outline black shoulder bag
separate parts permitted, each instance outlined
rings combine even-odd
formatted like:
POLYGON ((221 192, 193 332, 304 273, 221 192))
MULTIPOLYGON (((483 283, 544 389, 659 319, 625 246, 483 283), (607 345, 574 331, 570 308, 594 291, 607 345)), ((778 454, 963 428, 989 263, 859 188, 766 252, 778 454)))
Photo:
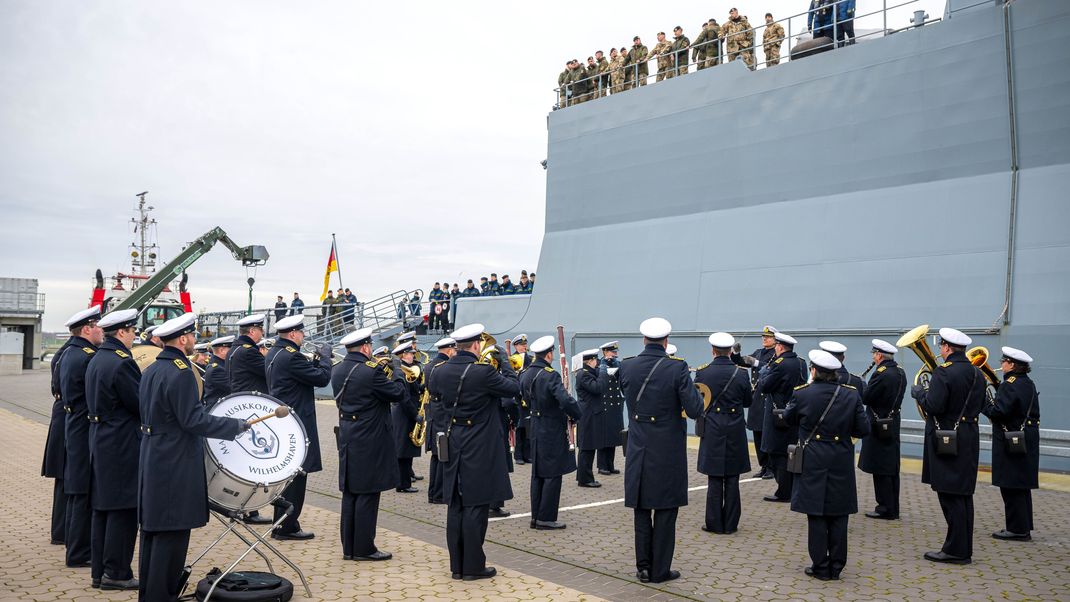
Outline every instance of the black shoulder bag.
POLYGON ((1008 431, 1005 425, 1003 427, 1007 453, 1015 455, 1023 455, 1027 453, 1025 438, 1024 427, 1029 420, 1030 413, 1038 396, 1036 388, 1034 383, 1034 394, 1026 411, 1021 425, 1019 429, 1015 431, 1008 431))
POLYGON ((705 433, 705 419, 709 410, 726 391, 728 387, 734 380, 740 368, 737 366, 720 392, 716 396, 711 398, 710 404, 703 411, 695 424, 695 433, 698 438, 703 438, 705 433))
POLYGON ((801 474, 803 470, 805 448, 814 436, 833 405, 842 387, 837 385, 833 395, 818 420, 808 437, 798 445, 789 445, 787 451, 788 454, 787 467, 788 472, 795 474, 801 474))
POLYGON ((451 407, 450 416, 451 420, 445 432, 437 432, 435 435, 435 444, 439 462, 445 463, 449 463, 450 459, 449 436, 452 429, 454 413, 459 401, 462 390, 464 380, 470 368, 473 364, 468 364, 462 374, 460 378, 454 403, 451 407))
MULTIPOLYGON (((637 396, 635 405, 636 413, 638 413, 639 403, 644 393, 650 378, 656 369, 668 356, 665 356, 658 359, 644 380, 637 396)), ((620 432, 622 451, 622 455, 627 456, 627 451, 628 435, 629 429, 624 427, 620 432)))
POLYGON ((934 424, 936 428, 935 432, 936 440, 936 450, 937 455, 948 456, 957 456, 957 429, 965 415, 969 402, 972 397, 974 387, 976 383, 979 370, 975 370, 973 378, 960 416, 956 421, 952 429, 941 429, 937 417, 933 417, 934 424))
POLYGON ((898 388, 892 410, 885 417, 881 417, 874 412, 874 418, 871 430, 872 434, 879 439, 885 440, 894 438, 893 430, 895 413, 899 411, 904 393, 906 380, 905 374, 900 366, 896 367, 901 377, 900 384, 898 388))

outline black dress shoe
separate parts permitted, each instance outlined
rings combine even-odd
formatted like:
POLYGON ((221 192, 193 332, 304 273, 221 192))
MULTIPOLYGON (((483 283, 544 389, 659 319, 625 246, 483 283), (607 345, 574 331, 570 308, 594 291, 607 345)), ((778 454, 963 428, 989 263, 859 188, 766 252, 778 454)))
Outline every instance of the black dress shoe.
POLYGON ((774 472, 767 469, 766 468, 764 475, 760 477, 764 480, 770 480, 775 478, 775 474, 774 472))
POLYGON ((92 578, 91 583, 92 588, 97 589, 99 589, 101 585, 101 580, 99 579, 93 579, 92 578))
POLYGON ((820 573, 815 572, 812 566, 809 566, 804 569, 804 573, 808 576, 824 581, 830 580, 830 577, 820 573))
POLYGON ((947 554, 942 551, 938 551, 936 552, 927 552, 923 555, 925 559, 933 562, 955 564, 964 565, 969 564, 973 561, 969 558, 958 557, 947 554))
POLYGON ((455 580, 461 580, 464 576, 460 573, 451 573, 451 578, 455 580))
POLYGON ((463 578, 464 581, 471 581, 490 578, 496 576, 496 569, 493 567, 487 567, 481 572, 476 574, 470 575, 464 575, 463 578))
POLYGON ((718 534, 723 534, 726 532, 718 530, 715 530, 706 526, 707 525, 702 525, 701 528, 703 531, 718 534))
POLYGON ((362 556, 354 556, 352 560, 361 561, 383 561, 388 560, 392 558, 392 554, 378 550, 370 555, 362 556))
POLYGON ((598 472, 599 475, 609 475, 613 474, 613 472, 609 470, 599 469, 598 472))
POLYGON ((515 459, 514 462, 515 464, 520 465, 525 465, 526 463, 525 461, 517 459, 515 459))
POLYGON ((663 578, 656 581, 652 579, 651 581, 656 583, 671 581, 680 578, 681 575, 679 571, 675 570, 669 570, 667 574, 663 578))
POLYGON ((502 518, 506 517, 511 516, 511 512, 505 510, 501 508, 494 508, 489 510, 488 516, 494 518, 502 518))
POLYGON ((1022 534, 1014 533, 1005 529, 991 534, 993 538, 1002 540, 1021 541, 1031 541, 1031 534, 1027 533, 1022 534))
POLYGON ((767 495, 763 497, 764 501, 770 502, 785 503, 790 502, 790 499, 786 498, 780 498, 774 495, 767 495))
POLYGON ((61 540, 57 540, 53 539, 54 540, 50 540, 50 544, 53 545, 65 545, 65 542, 61 540))
POLYGON ((622 472, 618 469, 610 469, 610 473, 616 475, 616 474, 620 474, 622 472))
POLYGON ((865 512, 865 516, 869 518, 885 520, 897 520, 899 516, 885 514, 873 511, 865 512))
POLYGON ((315 537, 315 533, 299 530, 298 531, 286 533, 276 531, 271 534, 272 538, 278 540, 294 540, 298 541, 309 540, 315 537))
POLYGON ((139 581, 135 578, 124 580, 117 580, 109 578, 106 574, 101 579, 99 586, 101 590, 135 590, 139 589, 139 581))
POLYGON ((650 582, 649 572, 646 570, 639 570, 636 574, 637 579, 642 583, 646 583, 650 582))
POLYGON ((273 519, 266 516, 260 515, 257 513, 245 517, 243 522, 247 524, 253 524, 258 525, 271 524, 274 522, 273 519))
POLYGON ((424 480, 424 477, 419 475, 414 475, 410 478, 414 481, 420 481, 424 480))
POLYGON ((592 481, 587 483, 579 483, 579 487, 592 488, 599 488, 603 485, 597 481, 592 481))
POLYGON ((537 527, 537 521, 533 519, 531 521, 530 519, 529 527, 532 529, 536 529, 537 527))
POLYGON ((766 474, 766 471, 764 467, 762 467, 749 478, 764 478, 766 474))
POLYGON ((415 493, 419 491, 419 489, 409 486, 411 487, 405 488, 396 488, 396 492, 403 493, 415 493))
POLYGON ((566 528, 566 524, 562 522, 554 521, 541 521, 535 520, 535 528, 538 530, 558 530, 566 528))

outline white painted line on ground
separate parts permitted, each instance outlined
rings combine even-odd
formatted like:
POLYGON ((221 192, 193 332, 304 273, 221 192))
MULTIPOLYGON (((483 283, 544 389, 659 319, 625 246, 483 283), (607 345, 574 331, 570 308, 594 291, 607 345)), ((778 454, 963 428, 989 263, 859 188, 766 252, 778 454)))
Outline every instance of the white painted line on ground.
MULTIPOLYGON (((623 503, 625 498, 616 499, 590 503, 560 508, 558 512, 570 511, 623 503)), ((530 512, 514 513, 507 517, 488 518, 488 522, 493 522, 530 517, 530 512)), ((687 489, 689 492, 707 489, 708 485, 701 485, 687 489)), ((748 478, 739 480, 740 484, 762 480, 760 478, 748 478)))

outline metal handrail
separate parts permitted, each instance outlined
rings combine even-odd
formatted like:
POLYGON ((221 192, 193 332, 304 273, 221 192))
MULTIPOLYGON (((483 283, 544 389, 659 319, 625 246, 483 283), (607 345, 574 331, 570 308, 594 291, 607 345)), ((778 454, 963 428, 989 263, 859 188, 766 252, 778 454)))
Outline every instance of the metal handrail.
MULTIPOLYGON (((588 90, 584 95, 593 100, 610 94, 612 83, 607 87, 602 86, 603 79, 610 79, 612 67, 608 72, 601 73, 553 88, 555 99, 554 110, 577 104, 577 100, 571 100, 567 92, 575 83, 586 82, 588 90), (567 91, 564 96, 565 106, 560 105, 563 90, 567 91), (597 89, 591 89, 592 85, 596 85, 597 89)), ((787 52, 778 58, 778 63, 790 62, 793 35, 791 23, 793 19, 804 18, 811 14, 811 10, 807 10, 769 23, 765 23, 741 32, 733 33, 732 37, 743 36, 749 32, 752 36, 751 45, 733 54, 738 56, 748 51, 755 53, 760 48, 764 47, 765 42, 757 44, 757 31, 771 25, 786 22, 785 36, 774 42, 787 43, 787 52)), ((865 34, 853 36, 852 40, 859 40, 879 34, 883 37, 896 32, 921 26, 915 25, 889 31, 887 24, 887 15, 888 11, 914 4, 921 0, 905 0, 897 4, 888 5, 888 0, 883 0, 882 8, 861 15, 857 14, 848 20, 856 23, 862 19, 876 15, 883 15, 883 29, 865 34)), ((680 52, 693 57, 693 50, 712 44, 718 44, 717 63, 711 67, 724 64, 727 53, 722 47, 727 37, 723 36, 680 51, 672 51, 660 54, 649 54, 643 63, 648 63, 662 56, 672 56, 680 52)), ((832 42, 815 48, 836 47, 840 23, 847 22, 834 17, 832 21, 832 42)), ((640 86, 639 63, 633 63, 625 68, 632 73, 628 80, 633 82, 632 88, 640 86)), ((686 68, 689 75, 692 65, 699 66, 699 60, 685 64, 669 67, 666 72, 672 72, 674 77, 680 77, 679 69, 686 68)), ((821 8, 836 11, 839 5, 848 0, 838 0, 821 8)), ((653 73, 649 73, 644 77, 645 85, 658 81, 650 82, 651 77, 656 77, 661 71, 655 69, 653 73)), ((768 64, 767 60, 757 61, 756 55, 754 69, 768 64)), ((927 20, 925 24, 937 23, 941 18, 927 20)), ((813 32, 808 28, 797 35, 813 32)), ((734 60, 742 60, 741 56, 734 60)))

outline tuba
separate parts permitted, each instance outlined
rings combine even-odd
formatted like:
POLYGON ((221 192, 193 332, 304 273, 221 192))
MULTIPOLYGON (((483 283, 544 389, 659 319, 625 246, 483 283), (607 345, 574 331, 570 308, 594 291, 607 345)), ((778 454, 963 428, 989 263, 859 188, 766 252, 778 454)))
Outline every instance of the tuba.
POLYGON ((989 355, 987 348, 982 346, 978 346, 970 349, 966 352, 966 356, 972 365, 980 369, 988 382, 986 388, 986 400, 990 405, 994 400, 996 390, 1000 383, 999 377, 993 369, 989 366, 987 362, 989 355))
MULTIPOLYGON (((151 344, 134 345, 131 349, 131 354, 140 371, 143 373, 148 367, 154 363, 158 355, 163 350, 151 344)), ((192 371, 196 380, 199 395, 203 396, 203 368, 189 360, 193 367, 192 371)))
MULTIPOLYGON (((905 334, 897 341, 896 346, 910 348, 921 360, 923 365, 916 374, 914 378, 914 384, 922 386, 927 392, 933 370, 937 367, 938 363, 934 354, 925 339, 929 330, 928 324, 916 327, 905 334)), ((919 403, 917 407, 920 416, 925 420, 927 416, 919 403)))

